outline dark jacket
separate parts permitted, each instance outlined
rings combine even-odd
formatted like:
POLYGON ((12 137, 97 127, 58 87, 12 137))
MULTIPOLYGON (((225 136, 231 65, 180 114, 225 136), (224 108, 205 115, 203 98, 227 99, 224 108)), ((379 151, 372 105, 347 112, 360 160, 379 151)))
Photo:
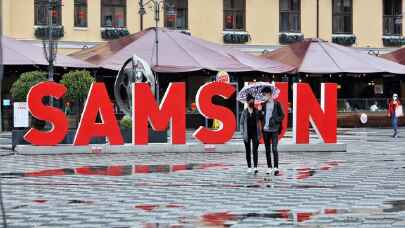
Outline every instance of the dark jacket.
MULTIPOLYGON (((248 110, 247 108, 242 111, 239 124, 240 124, 240 131, 243 138, 246 142, 248 139, 248 110)), ((261 128, 260 121, 260 112, 256 109, 254 109, 255 117, 256 115, 257 129, 257 139, 261 138, 260 137, 261 128)))
MULTIPOLYGON (((275 100, 274 101, 274 107, 271 118, 270 117, 269 127, 272 128, 279 129, 278 133, 280 134, 282 130, 282 122, 285 116, 283 109, 279 101, 275 100)), ((264 132, 265 121, 266 113, 266 103, 268 102, 264 102, 263 104, 262 102, 262 111, 260 111, 260 119, 262 123, 261 125, 262 127, 262 131, 264 132)))

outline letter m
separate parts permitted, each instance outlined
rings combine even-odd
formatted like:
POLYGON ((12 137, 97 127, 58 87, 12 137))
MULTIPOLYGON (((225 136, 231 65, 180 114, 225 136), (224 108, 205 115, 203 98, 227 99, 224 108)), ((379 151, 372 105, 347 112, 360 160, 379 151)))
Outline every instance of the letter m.
POLYGON ((133 120, 136 122, 133 125, 133 134, 132 143, 139 145, 143 145, 149 143, 148 126, 149 121, 154 131, 163 131, 167 130, 170 121, 171 125, 171 143, 176 144, 185 144, 185 94, 185 83, 170 83, 159 107, 147 83, 135 83, 133 87, 133 120))

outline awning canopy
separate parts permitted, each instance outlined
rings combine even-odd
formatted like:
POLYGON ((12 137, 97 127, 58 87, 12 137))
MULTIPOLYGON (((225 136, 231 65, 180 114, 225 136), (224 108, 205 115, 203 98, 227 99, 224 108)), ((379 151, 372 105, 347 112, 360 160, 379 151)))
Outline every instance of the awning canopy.
POLYGON ((405 48, 401 48, 399 49, 398 49, 389 53, 384 54, 379 57, 381 57, 388 60, 395 62, 402 65, 405 65, 405 48))
MULTIPOLYGON (((2 57, 3 64, 7 66, 16 65, 49 65, 44 56, 44 52, 42 48, 25 42, 16 40, 8 37, 2 36, 1 38, 2 46, 2 50, 3 59, 2 57)), ((94 68, 95 66, 89 63, 67 56, 61 54, 57 54, 56 60, 54 65, 58 67, 86 68, 94 68)))
POLYGON ((126 60, 135 54, 150 64, 153 70, 157 72, 164 72, 168 73, 197 71, 204 69, 216 71, 222 70, 230 72, 240 72, 257 71, 271 73, 283 73, 293 71, 293 67, 274 61, 265 59, 220 45, 187 35, 178 31, 161 28, 158 29, 159 44, 158 45, 158 64, 156 64, 156 55, 155 32, 155 28, 150 28, 143 31, 115 40, 104 43, 90 49, 79 51, 70 55, 75 58, 94 64, 101 68, 116 70, 120 69, 126 60))
POLYGON ((262 55, 264 57, 268 59, 278 61, 282 63, 294 66, 297 72, 321 74, 328 73, 382 73, 405 74, 405 67, 401 65, 375 56, 360 52, 352 48, 316 39, 305 39, 304 41, 298 42, 262 55))

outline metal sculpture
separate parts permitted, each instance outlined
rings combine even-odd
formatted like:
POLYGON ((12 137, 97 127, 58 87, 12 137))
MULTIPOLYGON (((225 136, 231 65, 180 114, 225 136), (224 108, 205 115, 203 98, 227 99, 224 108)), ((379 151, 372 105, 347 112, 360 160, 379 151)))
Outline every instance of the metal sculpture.
POLYGON ((142 59, 135 55, 134 55, 126 61, 123 66, 119 72, 115 82, 114 89, 114 94, 118 107, 127 115, 132 116, 132 84, 139 82, 144 82, 148 83, 151 87, 152 92, 155 94, 155 90, 156 80, 154 75, 148 63, 142 59))

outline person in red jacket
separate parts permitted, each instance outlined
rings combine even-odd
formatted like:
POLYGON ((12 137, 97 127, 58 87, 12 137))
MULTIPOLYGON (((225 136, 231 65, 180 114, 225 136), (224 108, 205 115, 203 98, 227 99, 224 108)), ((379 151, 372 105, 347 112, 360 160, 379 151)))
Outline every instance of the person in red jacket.
POLYGON ((397 138, 398 136, 398 116, 396 116, 396 110, 397 108, 400 104, 400 102, 398 98, 398 94, 395 94, 394 92, 392 99, 389 103, 388 108, 388 115, 391 119, 392 127, 394 131, 394 133, 392 137, 397 138))

